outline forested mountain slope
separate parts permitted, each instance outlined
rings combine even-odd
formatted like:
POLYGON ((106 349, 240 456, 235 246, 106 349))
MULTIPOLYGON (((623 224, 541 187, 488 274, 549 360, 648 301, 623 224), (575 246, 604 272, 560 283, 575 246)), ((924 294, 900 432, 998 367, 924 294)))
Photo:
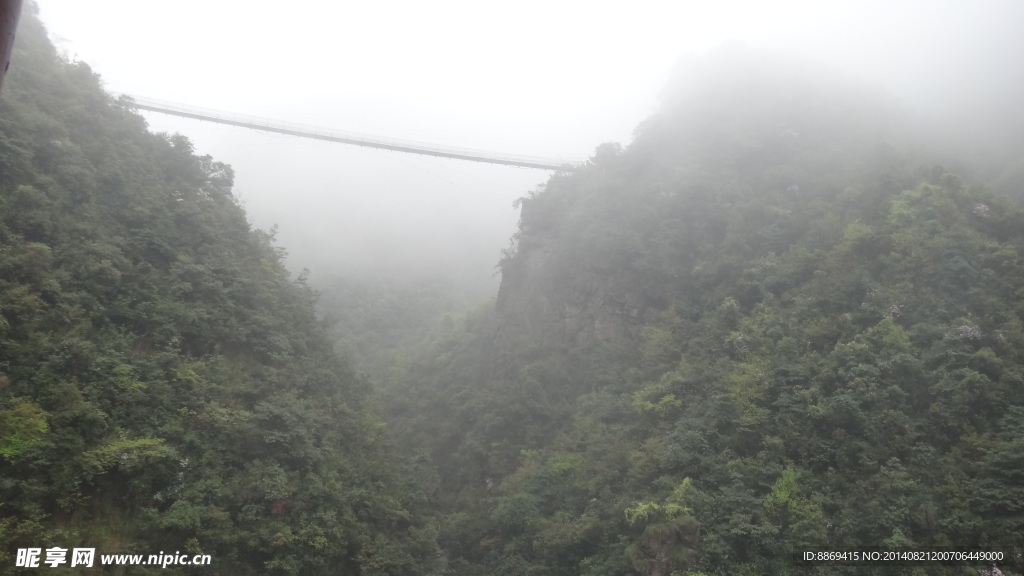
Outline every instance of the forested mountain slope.
MULTIPOLYGON (((496 303, 471 314, 385 387, 390 421, 439 466, 438 504, 444 516, 440 536, 450 573, 462 575, 797 574, 789 555, 798 545, 962 545, 1024 552, 1024 215, 1009 202, 942 169, 898 106, 844 78, 779 59, 726 50, 690 63, 667 91, 663 110, 641 126, 628 149, 604 144, 584 170, 553 177, 544 188, 523 199, 520 229, 501 263, 502 283, 496 303)), ((885 574, 976 574, 972 569, 932 567, 886 570, 885 574)), ((869 573, 861 566, 818 573, 869 573)), ((1009 562, 1004 574, 1022 573, 1009 562)))
MULTIPOLYGON (((329 574, 402 575, 428 573, 436 550, 422 511, 423 497, 405 478, 375 416, 368 383, 337 361, 312 308, 313 295, 302 279, 291 280, 271 236, 251 228, 231 191, 232 169, 207 157, 197 157, 185 136, 152 135, 128 104, 111 101, 88 66, 59 59, 38 20, 26 9, 18 34, 15 60, 0 97, 0 572, 14 573, 16 548, 95 548, 98 554, 210 554, 210 574, 329 574)), ((175 573, 185 569, 133 566, 112 573, 175 573)), ((82 571, 65 564, 52 573, 82 571)))

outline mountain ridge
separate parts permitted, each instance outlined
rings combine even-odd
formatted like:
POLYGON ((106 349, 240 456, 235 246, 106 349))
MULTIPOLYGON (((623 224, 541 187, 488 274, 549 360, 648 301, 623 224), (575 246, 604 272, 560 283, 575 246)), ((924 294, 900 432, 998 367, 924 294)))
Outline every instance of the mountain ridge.
MULTIPOLYGON (((13 68, 6 79, 0 105, 0 498, 0 570, 29 573, 33 568, 15 567, 18 552, 31 548, 95 548, 96 556, 180 551, 189 557, 209 555, 214 571, 237 574, 417 574, 429 572, 435 552, 432 533, 420 508, 425 500, 391 446, 376 411, 370 383, 338 360, 312 305, 316 297, 303 276, 291 279, 272 234, 252 229, 232 190, 233 170, 207 156, 197 156, 186 136, 148 133, 144 119, 103 91, 98 78, 85 64, 59 59, 36 15, 27 9, 21 20, 13 68)), ((189 567, 119 566, 113 573, 186 573, 189 567)), ((75 571, 65 563, 56 572, 75 571)))
MULTIPOLYGON (((1023 248, 1024 215, 1010 200, 964 182, 933 162, 947 153, 926 141, 895 105, 856 86, 782 60, 729 51, 708 55, 678 80, 660 112, 641 125, 631 146, 601 145, 584 169, 554 178, 522 201, 520 228, 501 262, 502 284, 493 309, 485 307, 412 359, 403 376, 385 385, 385 405, 405 444, 430 452, 439 469, 440 540, 453 574, 797 574, 789 554, 802 547, 832 545, 884 546, 969 545, 1021 551, 1013 472, 992 467, 1018 462, 1013 418, 1024 402, 1020 349, 1023 306, 1017 255, 1023 248)), ((834 573, 865 573, 862 567, 839 568, 834 573)), ((1005 573, 1021 571, 1009 561, 1005 573)))

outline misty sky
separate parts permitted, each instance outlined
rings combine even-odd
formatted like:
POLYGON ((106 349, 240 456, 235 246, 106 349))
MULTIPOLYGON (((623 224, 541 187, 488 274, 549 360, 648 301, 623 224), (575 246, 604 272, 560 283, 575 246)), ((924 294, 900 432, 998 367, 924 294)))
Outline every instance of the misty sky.
MULTIPOLYGON (((380 136, 531 155, 585 158, 603 141, 629 142, 634 126, 657 109, 659 92, 679 54, 700 52, 728 42, 785 50, 816 58, 886 88, 918 109, 941 113, 1017 102, 1024 94, 1024 2, 1014 0, 883 2, 406 2, 183 0, 164 2, 133 0, 39 0, 40 14, 61 50, 90 64, 110 90, 227 111, 380 136)), ((518 216, 510 204, 547 179, 546 172, 390 153, 266 134, 146 113, 154 130, 186 133, 199 150, 236 168, 236 190, 257 227, 279 224, 279 241, 292 253, 292 268, 313 267, 313 281, 340 266, 347 270, 374 268, 388 272, 440 269, 461 275, 468 284, 490 286, 500 249, 506 246, 518 216)))

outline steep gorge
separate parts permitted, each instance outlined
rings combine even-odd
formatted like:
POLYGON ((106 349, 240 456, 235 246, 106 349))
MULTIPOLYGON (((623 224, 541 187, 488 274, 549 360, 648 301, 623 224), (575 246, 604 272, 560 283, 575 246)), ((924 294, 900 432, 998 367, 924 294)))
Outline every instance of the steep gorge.
MULTIPOLYGON (((462 315, 440 316, 438 309, 460 307, 442 288, 325 287, 320 309, 339 318, 329 334, 314 312, 315 295, 303 277, 291 279, 271 235, 251 228, 231 189, 231 167, 197 155, 186 137, 150 134, 128 101, 112 101, 88 66, 59 59, 36 18, 24 15, 17 60, 0 99, 0 564, 7 569, 17 548, 95 546, 99 552, 148 554, 172 549, 212 555, 217 574, 449 575, 802 574, 790 554, 805 546, 975 546, 1005 551, 1004 575, 1023 574, 1024 494, 1024 215, 1015 202, 985 189, 985 172, 925 140, 910 114, 874 91, 810 64, 736 50, 718 51, 684 65, 666 90, 662 110, 640 126, 630 146, 602 145, 579 172, 557 175, 521 201, 521 225, 499 264, 503 284, 494 301, 462 315), (374 383, 337 358, 337 348, 354 357, 374 383)), ((976 574, 963 567, 904 568, 886 574, 976 574)), ((184 568, 140 567, 123 573, 186 573, 184 568)), ((818 573, 864 574, 864 567, 834 567, 818 573)))

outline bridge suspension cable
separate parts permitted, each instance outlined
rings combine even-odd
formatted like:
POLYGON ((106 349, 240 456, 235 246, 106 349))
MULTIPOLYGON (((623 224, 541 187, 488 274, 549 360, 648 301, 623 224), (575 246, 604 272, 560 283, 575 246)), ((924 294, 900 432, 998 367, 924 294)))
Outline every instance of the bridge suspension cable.
POLYGON ((292 136, 401 152, 479 162, 556 171, 574 171, 582 162, 578 161, 506 154, 495 152, 443 146, 424 143, 327 130, 318 128, 254 117, 244 117, 224 112, 159 101, 135 96, 121 95, 120 102, 128 107, 182 117, 292 136))

